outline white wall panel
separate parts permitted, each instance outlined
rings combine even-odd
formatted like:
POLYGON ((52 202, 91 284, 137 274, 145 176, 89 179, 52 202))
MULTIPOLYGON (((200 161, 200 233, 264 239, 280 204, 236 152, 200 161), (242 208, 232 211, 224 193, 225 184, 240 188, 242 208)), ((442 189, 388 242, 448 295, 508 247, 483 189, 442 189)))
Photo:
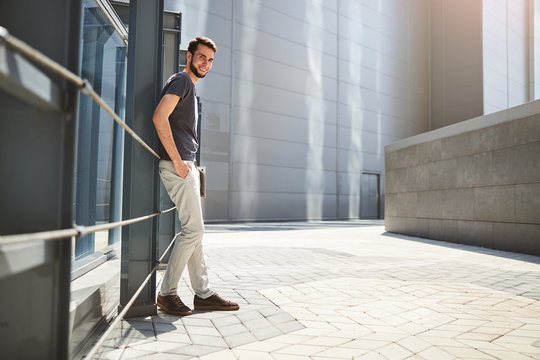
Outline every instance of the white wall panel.
POLYGON ((207 220, 290 219, 315 219, 359 216, 361 172, 367 170, 379 172, 384 176, 383 148, 388 143, 427 130, 429 117, 428 32, 428 0, 368 0, 272 0, 203 0, 195 2, 184 0, 166 0, 166 8, 183 12, 182 45, 196 35, 207 35, 215 40, 219 48, 212 72, 196 86, 203 103, 202 160, 209 172, 208 197, 203 201, 207 220))
MULTIPOLYGON (((287 39, 280 38, 275 36, 241 24, 236 24, 236 37, 235 41, 237 50, 246 53, 235 58, 241 65, 249 70, 253 70, 251 57, 255 56, 265 58, 294 67, 305 69, 310 60, 308 51, 306 47, 287 39)), ((325 76, 336 78, 336 56, 322 52, 320 53, 321 63, 321 69, 325 69, 325 76)))
POLYGON ((231 80, 229 76, 222 75, 214 72, 211 76, 207 76, 209 81, 201 81, 197 83, 196 88, 196 93, 201 96, 202 100, 200 101, 211 101, 221 103, 226 103, 230 102, 231 80))
MULTIPOLYGON (((356 152, 344 150, 339 151, 339 159, 338 164, 340 172, 341 171, 347 172, 347 176, 351 176, 355 177, 363 171, 382 172, 384 171, 384 153, 379 154, 373 153, 356 152)), ((354 182, 349 184, 349 189, 360 186, 360 182, 354 182)))
MULTIPOLYGON (((379 72, 405 81, 409 79, 409 75, 407 73, 407 61, 403 58, 397 58, 388 56, 379 52, 375 49, 362 45, 356 44, 350 40, 346 39, 340 39, 339 54, 340 60, 341 60, 349 64, 348 66, 352 68, 359 66, 373 69, 379 72)), ((340 62, 340 68, 342 65, 340 62)))
POLYGON ((483 15, 483 47, 484 81, 484 115, 489 113, 517 105, 529 101, 529 21, 528 8, 530 3, 526 0, 484 0, 483 15))
POLYGON ((284 63, 280 63, 260 57, 255 57, 247 54, 239 53, 240 56, 250 56, 252 63, 253 69, 265 69, 265 71, 248 72, 243 70, 242 62, 236 62, 236 72, 238 79, 245 80, 284 90, 291 91, 310 96, 319 97, 336 102, 336 82, 335 78, 331 78, 317 72, 291 66, 284 63))
POLYGON ((430 45, 431 51, 430 60, 431 80, 431 128, 434 129, 449 125, 481 115, 484 109, 483 105, 482 50, 482 0, 433 0, 429 3, 431 16, 430 31, 430 45))
POLYGON ((221 5, 219 0, 211 0, 196 2, 190 1, 183 5, 176 2, 176 0, 165 0, 165 10, 173 11, 182 13, 182 36, 181 41, 185 49, 189 41, 196 36, 203 34, 212 38, 218 46, 223 45, 230 45, 231 41, 231 23, 230 12, 220 13, 216 11, 211 12, 206 9, 216 9, 215 6, 222 7, 233 0, 224 1, 221 5), (200 6, 192 6, 198 4, 200 6))
MULTIPOLYGON (((395 141, 394 137, 383 135, 379 132, 375 131, 376 132, 362 130, 358 138, 361 143, 362 148, 362 152, 369 153, 374 153, 379 154, 384 153, 384 146, 385 146, 395 141)), ((355 149, 355 145, 353 140, 350 136, 346 136, 351 133, 351 129, 349 128, 340 127, 340 149, 348 150, 355 149)))
POLYGON ((298 19, 306 23, 322 27, 324 25, 325 28, 334 32, 337 31, 336 13, 337 9, 337 0, 274 0, 270 1, 264 0, 255 0, 255 2, 271 9, 273 9, 286 14, 291 17, 298 19), (323 10, 322 13, 323 21, 314 21, 305 17, 306 9, 307 5, 319 7, 323 10))
POLYGON ((240 24, 244 25, 249 28, 291 41, 301 47, 306 46, 313 49, 333 55, 336 51, 335 32, 326 31, 323 24, 312 25, 308 22, 321 21, 325 20, 322 14, 323 10, 322 6, 307 2, 303 17, 307 20, 300 20, 283 12, 274 10, 264 5, 266 1, 257 6, 257 10, 255 16, 250 14, 251 6, 246 7, 238 6, 237 16, 240 24))
POLYGON ((266 139, 249 137, 236 135, 234 145, 234 162, 241 163, 245 163, 298 168, 304 168, 322 170, 335 170, 336 166, 336 149, 331 147, 327 147, 266 139), (319 162, 308 162, 307 158, 310 151, 320 152, 322 156, 319 162))
POLYGON ((252 108, 257 110, 277 113, 289 116, 310 119, 309 106, 314 106, 321 110, 316 118, 326 119, 325 121, 335 122, 336 103, 325 99, 312 97, 304 94, 276 88, 245 80, 236 79, 237 86, 236 91, 236 104, 240 107, 252 108))
POLYGON ((336 195, 293 194, 281 193, 261 193, 239 192, 232 192, 232 218, 238 220, 289 220, 322 219, 335 219, 337 210, 336 205, 336 195), (316 204, 311 207, 309 204, 316 204))
POLYGON ((309 133, 310 124, 308 119, 298 118, 267 112, 255 110, 251 108, 236 108, 233 118, 235 122, 235 133, 241 135, 252 137, 272 139, 307 144, 336 147, 336 124, 322 123, 320 136, 315 137, 309 133), (238 119, 249 119, 250 126, 240 126, 238 119))
POLYGON ((321 171, 298 168, 277 166, 271 166, 256 164, 238 163, 234 165, 233 180, 233 191, 237 191, 275 193, 280 192, 301 194, 305 193, 318 194, 336 194, 336 176, 335 171, 321 171), (258 181, 249 181, 249 179, 241 179, 248 174, 258 181), (310 183, 317 184, 311 187, 310 183))

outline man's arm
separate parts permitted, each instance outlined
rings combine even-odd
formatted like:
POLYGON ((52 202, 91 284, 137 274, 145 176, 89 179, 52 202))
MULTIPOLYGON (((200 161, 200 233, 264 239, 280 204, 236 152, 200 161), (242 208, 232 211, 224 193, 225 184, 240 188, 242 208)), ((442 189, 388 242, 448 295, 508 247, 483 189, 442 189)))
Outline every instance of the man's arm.
POLYGON ((188 167, 191 168, 190 164, 183 161, 176 147, 168 118, 180 100, 179 96, 172 94, 165 94, 155 110, 153 117, 153 121, 159 138, 161 142, 168 154, 178 175, 184 179, 188 173, 188 167))

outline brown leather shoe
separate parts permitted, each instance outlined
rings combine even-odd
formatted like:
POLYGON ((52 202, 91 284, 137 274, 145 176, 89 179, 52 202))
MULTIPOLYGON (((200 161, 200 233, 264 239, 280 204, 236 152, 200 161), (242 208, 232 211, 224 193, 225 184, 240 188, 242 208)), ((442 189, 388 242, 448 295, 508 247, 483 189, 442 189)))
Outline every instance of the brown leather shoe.
POLYGON ((201 298, 196 295, 194 297, 194 306, 195 310, 213 310, 230 311, 239 310, 239 304, 224 299, 220 297, 217 293, 215 293, 208 298, 204 299, 201 298))
POLYGON ((181 316, 187 316, 192 314, 192 310, 184 304, 181 300, 178 295, 161 296, 161 294, 158 294, 157 301, 157 306, 166 312, 170 314, 181 316))

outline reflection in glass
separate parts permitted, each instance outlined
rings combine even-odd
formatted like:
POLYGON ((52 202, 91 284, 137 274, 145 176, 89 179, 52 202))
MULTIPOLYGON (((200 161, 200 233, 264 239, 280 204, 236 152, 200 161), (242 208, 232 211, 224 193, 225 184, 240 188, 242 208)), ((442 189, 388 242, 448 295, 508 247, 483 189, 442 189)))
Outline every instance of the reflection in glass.
MULTIPOLYGON (((79 99, 76 168, 75 179, 76 183, 74 211, 74 222, 79 225, 92 225, 120 220, 121 177, 123 134, 112 118, 89 97, 81 94, 79 99)), ((81 76, 89 81, 93 88, 118 115, 123 119, 125 104, 125 84, 126 46, 95 0, 84 0, 83 7, 81 61, 81 76)), ((75 239, 74 260, 78 260, 105 248, 119 240, 119 231, 106 231, 75 239)))

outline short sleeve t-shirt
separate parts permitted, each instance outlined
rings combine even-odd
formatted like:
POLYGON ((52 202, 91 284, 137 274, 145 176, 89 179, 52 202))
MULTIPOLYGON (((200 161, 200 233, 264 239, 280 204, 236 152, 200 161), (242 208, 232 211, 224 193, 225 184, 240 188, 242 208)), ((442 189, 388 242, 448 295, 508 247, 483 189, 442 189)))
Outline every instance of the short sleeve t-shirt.
MULTIPOLYGON (((194 160, 199 145, 197 139, 197 122, 198 114, 195 87, 189 76, 184 72, 179 72, 171 76, 167 81, 161 93, 161 97, 167 94, 173 94, 181 97, 179 101, 169 117, 169 120, 174 141, 180 155, 183 160, 192 161, 194 160)), ((159 140, 158 152, 162 160, 170 160, 170 157, 160 141, 159 140)))

